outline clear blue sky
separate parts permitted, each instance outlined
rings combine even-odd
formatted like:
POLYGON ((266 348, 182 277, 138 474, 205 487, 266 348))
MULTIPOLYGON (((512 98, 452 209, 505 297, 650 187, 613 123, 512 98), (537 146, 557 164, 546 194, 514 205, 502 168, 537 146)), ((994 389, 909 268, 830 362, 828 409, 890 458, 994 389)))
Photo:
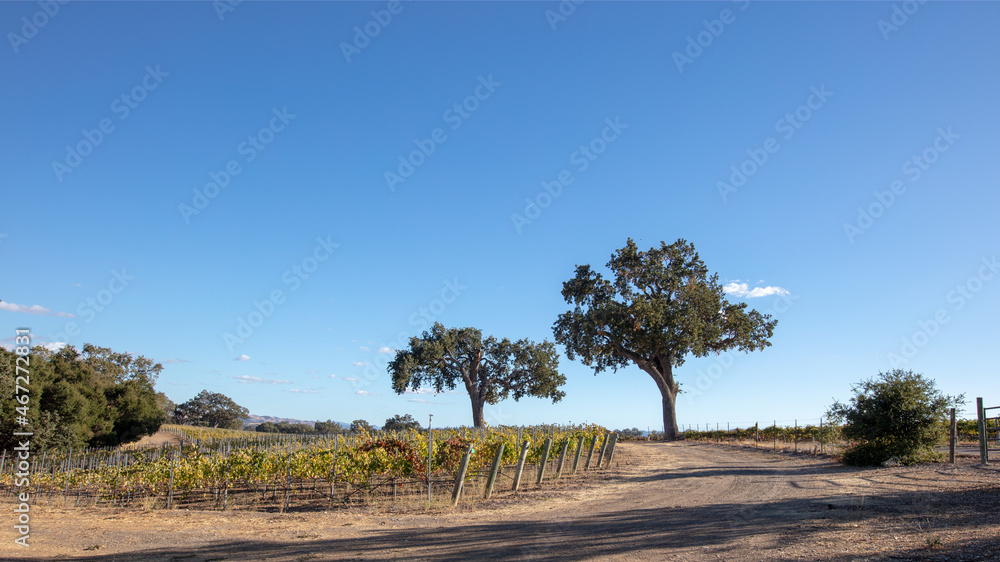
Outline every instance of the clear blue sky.
MULTIPOLYGON (((0 323, 9 347, 16 327, 31 326, 38 343, 96 344, 151 357, 165 365, 157 387, 178 403, 205 389, 226 394, 258 415, 381 422, 403 412, 439 425, 471 424, 469 400, 461 394, 395 396, 384 368, 390 350, 435 319, 449 326, 474 326, 501 337, 552 339, 551 324, 566 307, 559 291, 579 263, 601 267, 630 236, 643 248, 687 238, 738 299, 779 318, 772 347, 707 370, 720 359, 690 360, 675 373, 689 393, 678 398, 679 423, 817 420, 834 398, 847 399, 851 384, 897 366, 928 374, 945 391, 1000 404, 997 349, 1000 273, 990 263, 1000 252, 1000 104, 1000 3, 925 3, 909 15, 889 2, 584 3, 560 20, 558 3, 243 3, 221 14, 212 3, 68 3, 50 16, 36 3, 0 3, 3 126, 0 141, 4 202, 0 210, 0 323), (234 344, 241 319, 258 325, 234 344)), ((567 397, 556 405, 532 398, 487 409, 487 421, 510 424, 595 422, 614 427, 660 427, 660 399, 652 380, 636 367, 601 375, 563 357, 567 397)))

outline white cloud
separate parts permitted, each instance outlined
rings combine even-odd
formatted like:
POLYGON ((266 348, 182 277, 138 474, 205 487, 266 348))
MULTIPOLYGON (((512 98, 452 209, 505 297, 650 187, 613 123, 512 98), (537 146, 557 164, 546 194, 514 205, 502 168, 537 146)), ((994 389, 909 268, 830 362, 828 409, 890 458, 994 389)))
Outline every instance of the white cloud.
POLYGON ((46 343, 41 346, 52 352, 56 352, 63 347, 68 344, 65 342, 49 342, 51 343, 46 343))
POLYGON ((370 364, 366 362, 353 362, 353 365, 356 366, 367 366, 370 364))
POLYGON ((336 378, 338 377, 334 374, 330 374, 328 378, 336 378))
POLYGON ((250 356, 244 354, 237 357, 233 360, 243 362, 250 360, 250 356))
POLYGON ((367 352, 372 350, 366 346, 360 346, 359 349, 367 352))
POLYGON ((368 396, 380 396, 380 394, 378 393, 373 393, 363 390, 359 390, 355 392, 357 395, 368 396))
POLYGON ((343 380, 351 382, 355 382, 359 381, 359 379, 354 377, 343 377, 343 380))
POLYGON ((232 377, 238 382, 244 384, 256 383, 271 384, 291 384, 292 381, 280 379, 269 379, 244 375, 232 377))
POLYGON ((311 388, 303 389, 297 389, 293 388, 288 390, 290 391, 288 392, 296 393, 300 393, 315 394, 319 392, 319 391, 320 390, 311 388))
POLYGON ((382 354, 390 354, 396 352, 393 349, 385 346, 378 348, 377 353, 382 354))
POLYGON ((749 288, 748 284, 735 281, 729 283, 723 287, 724 292, 740 298, 753 298, 764 297, 772 295, 780 295, 787 294, 790 292, 784 288, 773 286, 749 288))
POLYGON ((425 388, 420 388, 416 390, 405 390, 403 394, 436 394, 435 389, 425 388))
POLYGON ((175 363, 182 363, 189 362, 188 360, 173 358, 167 358, 169 359, 164 359, 163 358, 162 363, 168 363, 166 364, 175 363))
POLYGON ((433 402, 429 400, 423 399, 408 399, 408 402, 417 403, 427 404, 431 404, 435 402, 433 402))
POLYGON ((48 316, 64 317, 75 318, 74 314, 62 312, 54 312, 51 310, 38 305, 27 306, 18 304, 0 301, 0 310, 4 310, 14 312, 26 313, 35 315, 48 316))

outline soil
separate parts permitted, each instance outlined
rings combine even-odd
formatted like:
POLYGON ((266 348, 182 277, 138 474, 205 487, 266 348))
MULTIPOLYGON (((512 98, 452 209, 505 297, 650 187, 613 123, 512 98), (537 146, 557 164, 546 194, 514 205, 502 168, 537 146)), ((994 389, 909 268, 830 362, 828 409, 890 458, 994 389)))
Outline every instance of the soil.
POLYGON ((293 513, 84 509, 32 506, 30 548, 14 546, 11 525, 4 525, 0 559, 124 560, 456 560, 489 559, 574 560, 584 559, 701 561, 706 560, 1000 560, 1000 471, 963 456, 958 463, 872 469, 845 468, 830 458, 708 444, 621 442, 611 469, 514 494, 506 491, 495 499, 463 502, 458 508, 427 506, 404 513, 390 506, 293 513))

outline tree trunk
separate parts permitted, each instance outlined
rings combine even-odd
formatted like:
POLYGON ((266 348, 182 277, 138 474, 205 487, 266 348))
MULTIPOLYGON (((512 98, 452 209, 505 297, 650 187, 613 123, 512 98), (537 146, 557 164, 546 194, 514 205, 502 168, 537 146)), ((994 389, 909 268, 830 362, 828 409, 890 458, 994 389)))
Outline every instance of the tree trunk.
POLYGON ((472 398, 472 408, 474 424, 474 428, 483 428, 483 417, 484 401, 477 400, 474 398, 472 398))
POLYGON ((662 399, 664 434, 664 440, 673 441, 677 439, 679 431, 676 420, 676 411, 675 406, 676 394, 664 392, 662 399))

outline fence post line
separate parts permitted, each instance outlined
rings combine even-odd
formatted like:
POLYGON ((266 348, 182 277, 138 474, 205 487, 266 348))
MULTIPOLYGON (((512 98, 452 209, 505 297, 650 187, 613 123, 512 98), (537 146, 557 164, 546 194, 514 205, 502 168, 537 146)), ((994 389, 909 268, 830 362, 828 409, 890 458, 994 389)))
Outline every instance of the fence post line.
POLYGON ((949 441, 949 461, 952 465, 956 463, 956 450, 957 432, 956 409, 951 407, 950 412, 949 441))
POLYGON ((171 461, 169 479, 168 493, 167 500, 167 510, 172 509, 172 501, 174 489, 175 460, 171 453, 171 461))
POLYGON ((552 442, 552 438, 550 437, 545 440, 542 454, 539 460, 539 467, 537 473, 537 479, 536 484, 541 485, 543 480, 548 457, 551 450, 552 442))
POLYGON ((797 431, 798 427, 797 423, 797 419, 795 419, 794 422, 794 427, 793 440, 794 444, 793 449, 795 453, 797 453, 798 433, 797 431))
POLYGON ((452 507, 456 506, 459 502, 464 485, 464 480, 471 456, 474 451, 473 445, 469 445, 466 450, 461 461, 457 474, 452 496, 452 507))
POLYGON ((517 463, 514 478, 512 485, 512 491, 517 491, 521 479, 522 473, 525 463, 529 445, 528 441, 524 439, 517 463))
POLYGON ((577 471, 581 457, 585 438, 584 436, 579 436, 574 459, 571 474, 575 474, 577 471))
POLYGON ((493 490, 500 468, 501 462, 505 447, 504 443, 500 442, 492 464, 486 487, 484 494, 484 499, 488 499, 491 497, 493 490))
POLYGON ((606 468, 610 468, 613 457, 615 446, 618 438, 618 434, 616 433, 611 436, 611 440, 610 444, 608 448, 608 458, 606 464, 606 468))

